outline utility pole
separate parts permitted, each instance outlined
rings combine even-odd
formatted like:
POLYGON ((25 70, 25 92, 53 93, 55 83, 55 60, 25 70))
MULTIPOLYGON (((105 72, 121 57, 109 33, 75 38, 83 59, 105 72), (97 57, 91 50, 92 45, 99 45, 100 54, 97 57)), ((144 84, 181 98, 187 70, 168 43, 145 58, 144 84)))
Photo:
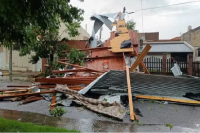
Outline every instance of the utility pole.
POLYGON ((9 58, 9 75, 12 75, 12 45, 10 45, 10 49, 9 58))

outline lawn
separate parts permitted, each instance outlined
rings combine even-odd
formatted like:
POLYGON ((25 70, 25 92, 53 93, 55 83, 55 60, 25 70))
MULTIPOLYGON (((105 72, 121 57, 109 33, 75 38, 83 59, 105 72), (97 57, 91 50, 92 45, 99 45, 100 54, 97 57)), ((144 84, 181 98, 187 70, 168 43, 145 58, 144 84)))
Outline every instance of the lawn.
POLYGON ((46 126, 35 125, 31 123, 24 123, 12 120, 10 120, 0 117, 0 132, 78 132, 74 130, 69 130, 62 128, 58 128, 54 127, 46 126))

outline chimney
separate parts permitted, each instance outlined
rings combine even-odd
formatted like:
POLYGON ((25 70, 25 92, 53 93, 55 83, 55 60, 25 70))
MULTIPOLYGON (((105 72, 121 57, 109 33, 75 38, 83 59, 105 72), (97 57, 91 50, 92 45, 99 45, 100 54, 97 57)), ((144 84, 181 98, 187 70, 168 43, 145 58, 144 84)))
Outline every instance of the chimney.
POLYGON ((190 24, 188 27, 188 31, 192 30, 192 26, 190 24))
POLYGON ((87 24, 85 24, 85 29, 87 33, 87 24))

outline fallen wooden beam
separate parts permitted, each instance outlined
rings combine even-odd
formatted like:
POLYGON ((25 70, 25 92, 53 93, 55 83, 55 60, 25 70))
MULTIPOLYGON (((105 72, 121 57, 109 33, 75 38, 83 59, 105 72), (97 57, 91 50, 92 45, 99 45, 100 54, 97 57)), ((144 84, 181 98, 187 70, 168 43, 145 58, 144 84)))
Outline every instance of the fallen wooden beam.
POLYGON ((146 46, 140 55, 139 58, 138 57, 132 66, 131 65, 130 71, 135 71, 135 70, 140 63, 141 63, 143 59, 149 51, 151 48, 150 44, 147 44, 146 46))
POLYGON ((53 110, 55 106, 54 103, 55 105, 56 97, 56 93, 53 93, 52 99, 50 107, 50 110, 53 110), (52 105, 53 105, 53 106, 52 107, 52 105))
POLYGON ((193 100, 189 100, 179 99, 171 98, 159 96, 152 96, 140 95, 136 95, 136 98, 147 99, 155 100, 166 101, 176 102, 181 103, 196 104, 200 104, 200 101, 193 100))
MULTIPOLYGON (((143 61, 140 63, 144 69, 146 73, 146 74, 150 74, 150 73, 143 62, 143 61)), ((134 52, 137 57, 138 59, 139 57, 138 53, 134 50, 134 52)))
POLYGON ((56 61, 58 63, 66 65, 71 65, 75 67, 82 68, 96 72, 101 72, 101 71, 93 69, 88 68, 81 66, 77 65, 64 62, 56 61))
MULTIPOLYGON (((111 49, 111 47, 97 47, 95 48, 89 48, 83 49, 79 49, 79 51, 83 51, 94 50, 98 50, 107 49, 111 49)), ((66 51, 62 51, 62 53, 70 52, 70 50, 64 50, 66 51)))
POLYGON ((54 69, 53 74, 61 74, 69 72, 98 72, 100 71, 88 70, 84 68, 83 69, 81 68, 82 69, 77 69, 65 70, 61 71, 55 70, 54 69))
POLYGON ((127 79, 128 93, 129 103, 130 117, 131 120, 135 120, 135 117, 137 121, 138 119, 135 113, 134 114, 133 105, 132 95, 131 88, 130 77, 129 70, 129 66, 126 65, 126 73, 127 79))
POLYGON ((57 91, 54 90, 48 90, 50 91, 46 91, 31 93, 23 93, 19 94, 7 95, 0 95, 0 98, 5 98, 14 97, 27 96, 37 95, 44 94, 53 93, 57 91))
POLYGON ((41 97, 31 96, 32 97, 28 97, 21 103, 24 104, 29 103, 35 101, 41 100, 45 98, 41 97))
POLYGON ((5 94, 6 93, 18 93, 27 92, 29 90, 16 90, 14 91, 5 91, 1 92, 5 94))
POLYGON ((9 89, 0 89, 0 92, 11 91, 26 90, 28 89, 26 88, 11 88, 9 89))
MULTIPOLYGON (((84 88, 85 87, 79 86, 68 86, 69 89, 74 90, 80 90, 84 88)), ((55 88, 57 86, 55 85, 53 86, 38 86, 39 89, 46 89, 55 88)))
POLYGON ((80 78, 37 78, 36 77, 35 82, 46 83, 61 84, 76 85, 84 84, 87 85, 89 84, 97 78, 95 77, 89 77, 91 78, 86 77, 82 77, 80 78))
POLYGON ((31 87, 31 86, 19 85, 9 85, 6 87, 31 87))
POLYGON ((22 97, 17 97, 10 100, 13 102, 22 100, 22 97))

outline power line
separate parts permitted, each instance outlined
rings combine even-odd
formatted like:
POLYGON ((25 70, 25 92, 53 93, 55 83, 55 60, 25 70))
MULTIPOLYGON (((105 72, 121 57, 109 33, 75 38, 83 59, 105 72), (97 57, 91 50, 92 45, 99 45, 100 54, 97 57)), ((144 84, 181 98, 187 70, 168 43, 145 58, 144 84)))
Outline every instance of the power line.
MULTIPOLYGON (((142 32, 144 32, 143 21, 143 10, 142 11, 142 32)), ((143 6, 142 0, 141 1, 141 8, 143 9, 143 6)))
POLYGON ((148 10, 153 9, 161 8, 165 7, 174 6, 186 4, 193 3, 200 2, 200 0, 196 0, 198 1, 193 1, 181 3, 173 4, 169 5, 165 5, 156 7, 152 7, 143 9, 135 10, 134 12, 130 12, 127 14, 130 14, 140 11, 148 10))

